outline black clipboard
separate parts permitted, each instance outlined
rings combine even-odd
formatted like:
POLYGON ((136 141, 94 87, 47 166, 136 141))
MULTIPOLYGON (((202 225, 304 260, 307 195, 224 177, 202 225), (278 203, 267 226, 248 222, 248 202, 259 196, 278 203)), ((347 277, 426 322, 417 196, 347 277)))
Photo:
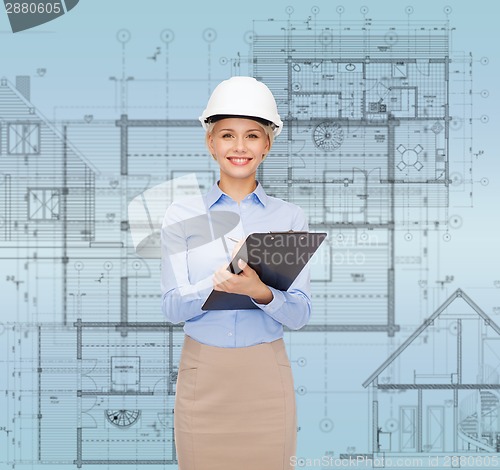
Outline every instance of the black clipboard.
MULTIPOLYGON (((230 263, 227 269, 235 274, 239 274, 241 270, 237 263, 240 258, 246 261, 250 267, 256 271, 262 281, 267 285, 283 291, 287 290, 317 250, 327 235, 325 232, 288 232, 253 233, 247 236, 246 240, 230 263)), ((213 290, 202 306, 202 310, 220 310, 259 309, 249 296, 213 290)))

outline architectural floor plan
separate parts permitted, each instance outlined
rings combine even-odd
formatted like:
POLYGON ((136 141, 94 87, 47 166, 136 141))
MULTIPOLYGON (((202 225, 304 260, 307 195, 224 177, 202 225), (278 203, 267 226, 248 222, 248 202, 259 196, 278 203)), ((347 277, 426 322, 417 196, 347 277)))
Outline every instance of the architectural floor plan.
POLYGON ((474 127, 488 124, 488 115, 474 109, 475 100, 488 101, 489 92, 473 83, 479 68, 483 73, 490 60, 455 47, 456 35, 451 6, 435 12, 432 21, 415 19, 413 6, 399 7, 394 20, 372 18, 366 5, 349 14, 344 7, 295 6, 246 17, 237 44, 218 44, 225 25, 207 26, 185 50, 206 52, 202 75, 176 69, 169 63, 182 56, 173 23, 135 49, 133 32, 120 25, 107 39, 115 56, 115 77, 105 77, 109 106, 88 105, 75 88, 70 106, 41 105, 45 77, 4 69, 0 84, 0 290, 4 312, 0 318, 0 468, 34 468, 49 464, 55 468, 176 466, 173 419, 177 369, 184 336, 181 326, 167 323, 161 316, 159 232, 166 207, 178 195, 204 193, 218 178, 218 167, 207 154, 198 119, 209 92, 219 81, 232 75, 251 75, 266 83, 275 94, 285 128, 257 175, 267 193, 303 207, 312 231, 327 231, 328 237, 312 261, 313 317, 301 331, 284 333, 294 373, 299 413, 299 454, 306 469, 306 456, 364 457, 460 454, 485 457, 500 452, 499 308, 492 299, 500 286, 492 270, 484 289, 464 274, 469 268, 455 265, 452 244, 490 177, 480 145, 473 138, 474 127))

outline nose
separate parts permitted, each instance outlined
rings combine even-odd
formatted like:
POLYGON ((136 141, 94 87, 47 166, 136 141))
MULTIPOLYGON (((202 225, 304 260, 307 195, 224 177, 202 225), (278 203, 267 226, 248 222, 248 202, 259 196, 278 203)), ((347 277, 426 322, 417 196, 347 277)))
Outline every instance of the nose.
POLYGON ((246 152, 246 148, 244 136, 239 136, 238 138, 237 136, 234 142, 234 150, 240 152, 246 152))

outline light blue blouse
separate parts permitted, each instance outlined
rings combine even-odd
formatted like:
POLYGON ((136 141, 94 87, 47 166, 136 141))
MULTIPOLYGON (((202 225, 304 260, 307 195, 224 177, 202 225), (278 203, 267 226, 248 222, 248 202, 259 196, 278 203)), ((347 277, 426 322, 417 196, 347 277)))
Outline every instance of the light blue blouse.
POLYGON ((309 320, 311 311, 310 288, 310 271, 307 265, 286 292, 270 287, 274 299, 266 305, 255 303, 260 309, 240 310, 202 310, 201 307, 213 288, 213 273, 220 267, 229 263, 236 240, 244 239, 249 233, 276 231, 308 231, 308 222, 301 208, 291 203, 267 195, 259 182, 256 189, 239 204, 226 194, 215 183, 205 196, 184 198, 171 204, 165 214, 161 231, 162 261, 161 286, 162 290, 162 310, 168 321, 175 324, 184 322, 184 332, 199 342, 209 345, 223 347, 243 347, 276 340, 283 337, 283 325, 293 330, 301 329, 309 320))

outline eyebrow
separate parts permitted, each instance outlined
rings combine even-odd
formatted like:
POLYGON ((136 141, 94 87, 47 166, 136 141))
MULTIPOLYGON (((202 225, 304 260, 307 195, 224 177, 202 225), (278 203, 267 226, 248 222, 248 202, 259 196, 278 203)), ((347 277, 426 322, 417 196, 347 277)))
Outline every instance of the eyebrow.
MULTIPOLYGON (((243 132, 254 132, 256 131, 263 132, 263 129, 256 128, 254 129, 249 129, 243 132)), ((222 129, 221 129, 217 132, 228 131, 235 132, 234 129, 226 128, 222 129)))

